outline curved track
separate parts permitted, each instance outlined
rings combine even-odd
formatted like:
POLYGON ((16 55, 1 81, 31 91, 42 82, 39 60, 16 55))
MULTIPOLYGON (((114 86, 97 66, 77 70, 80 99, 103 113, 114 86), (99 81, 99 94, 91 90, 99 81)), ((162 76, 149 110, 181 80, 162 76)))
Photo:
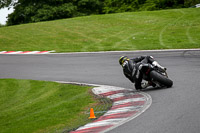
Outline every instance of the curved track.
POLYGON ((124 52, 96 53, 68 54, 59 54, 37 55, 0 55, 0 78, 7 78, 30 79, 40 80, 61 81, 71 81, 96 84, 102 84, 127 88, 133 88, 133 85, 124 76, 121 68, 118 64, 118 58, 122 55, 126 55, 130 57, 139 56, 145 54, 154 56, 162 65, 167 67, 169 76, 174 81, 174 85, 172 88, 164 89, 151 89, 144 91, 152 96, 152 105, 147 111, 135 119, 116 128, 108 132, 111 133, 119 133, 123 132, 130 133, 146 133, 144 132, 153 133, 170 133, 174 132, 179 133, 189 133, 187 132, 198 133, 200 130, 200 84, 199 80, 200 74, 200 50, 193 51, 187 50, 178 50, 176 51, 162 51, 152 52, 148 51, 138 52, 124 52))

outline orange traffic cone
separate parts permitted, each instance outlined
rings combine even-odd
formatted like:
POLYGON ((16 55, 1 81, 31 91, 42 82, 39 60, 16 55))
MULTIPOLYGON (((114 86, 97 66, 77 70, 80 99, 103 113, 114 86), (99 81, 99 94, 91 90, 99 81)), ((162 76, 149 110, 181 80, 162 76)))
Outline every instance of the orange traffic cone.
POLYGON ((94 114, 94 111, 92 107, 90 110, 90 115, 89 119, 93 119, 96 118, 94 114))

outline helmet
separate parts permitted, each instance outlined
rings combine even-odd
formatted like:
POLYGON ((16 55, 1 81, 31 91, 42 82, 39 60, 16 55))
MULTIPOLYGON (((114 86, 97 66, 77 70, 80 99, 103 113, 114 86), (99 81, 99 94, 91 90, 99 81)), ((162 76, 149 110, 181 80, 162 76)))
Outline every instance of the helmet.
POLYGON ((127 59, 128 61, 128 57, 126 56, 121 56, 119 60, 119 64, 122 65, 127 59))

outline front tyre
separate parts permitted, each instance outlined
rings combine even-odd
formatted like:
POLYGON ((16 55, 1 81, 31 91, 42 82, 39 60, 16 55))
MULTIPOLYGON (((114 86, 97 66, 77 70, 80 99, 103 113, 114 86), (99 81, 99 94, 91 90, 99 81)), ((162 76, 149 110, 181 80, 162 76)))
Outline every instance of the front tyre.
POLYGON ((165 86, 169 88, 170 87, 172 87, 173 83, 173 81, 164 76, 157 72, 153 70, 153 71, 150 72, 150 76, 153 81, 156 81, 165 86))

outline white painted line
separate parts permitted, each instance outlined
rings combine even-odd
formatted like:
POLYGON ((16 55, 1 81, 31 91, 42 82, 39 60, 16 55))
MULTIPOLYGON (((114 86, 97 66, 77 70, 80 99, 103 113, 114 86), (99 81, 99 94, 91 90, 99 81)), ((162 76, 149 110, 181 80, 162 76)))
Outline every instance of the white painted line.
POLYGON ((128 106, 130 107, 125 107, 116 109, 114 110, 110 110, 106 113, 104 114, 105 116, 114 114, 119 113, 123 113, 127 112, 127 113, 131 111, 138 111, 136 110, 142 106, 128 106))
POLYGON ((114 95, 107 96, 107 98, 112 99, 113 99, 125 96, 124 93, 118 93, 116 94, 112 94, 114 95))
POLYGON ((142 50, 128 51, 106 51, 92 52, 76 52, 62 53, 48 53, 51 54, 67 54, 71 55, 76 54, 100 54, 104 53, 102 54, 107 53, 134 53, 149 52, 166 52, 181 51, 199 51, 200 49, 198 48, 196 49, 167 49, 153 50, 142 50))
POLYGON ((52 52, 56 52, 53 50, 51 51, 0 51, 0 54, 16 54, 20 55, 29 54, 50 54, 52 52))
POLYGON ((8 51, 0 51, 0 54, 2 54, 8 51))
POLYGON ((9 54, 17 54, 23 51, 13 51, 15 52, 6 53, 9 54))
POLYGON ((31 51, 23 54, 35 54, 41 51, 31 51))
POLYGON ((114 106, 127 103, 131 102, 144 101, 145 101, 145 98, 143 97, 141 98, 135 98, 127 99, 119 101, 113 103, 113 107, 114 106))
POLYGON ((78 129, 77 131, 82 130, 88 128, 96 127, 101 126, 114 125, 120 122, 121 121, 125 120, 126 119, 128 118, 121 118, 119 119, 109 119, 96 122, 92 123, 90 123, 78 129))
POLYGON ((104 86, 101 86, 98 88, 93 89, 94 93, 97 94, 108 93, 106 92, 117 91, 122 90, 133 91, 133 89, 128 89, 117 87, 102 85, 104 86))

